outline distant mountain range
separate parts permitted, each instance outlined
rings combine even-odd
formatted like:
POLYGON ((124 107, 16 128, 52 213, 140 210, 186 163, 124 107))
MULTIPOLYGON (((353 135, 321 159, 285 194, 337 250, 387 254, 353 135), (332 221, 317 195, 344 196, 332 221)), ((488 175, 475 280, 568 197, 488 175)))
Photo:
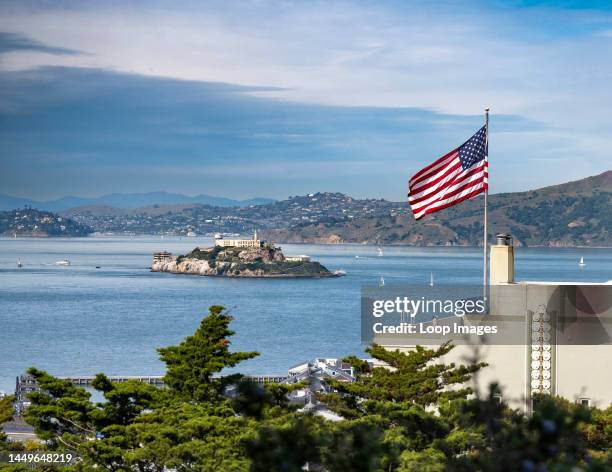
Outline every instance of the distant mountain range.
POLYGON ((0 194, 0 210, 9 210, 27 207, 56 212, 83 206, 103 205, 123 209, 128 209, 154 205, 196 204, 223 207, 235 207, 267 204, 275 201, 274 199, 264 198, 255 198, 244 200, 238 200, 201 194, 192 197, 176 193, 158 192, 149 192, 147 193, 115 193, 93 198, 88 198, 69 196, 47 201, 39 201, 0 194))

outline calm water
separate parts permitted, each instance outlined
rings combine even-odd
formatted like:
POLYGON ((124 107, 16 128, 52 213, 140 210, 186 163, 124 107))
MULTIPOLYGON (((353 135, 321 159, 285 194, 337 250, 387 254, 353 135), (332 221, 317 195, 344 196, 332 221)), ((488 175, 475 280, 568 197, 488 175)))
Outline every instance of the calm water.
MULTIPOLYGON (((15 376, 34 365, 57 375, 92 375, 103 370, 108 375, 164 374, 154 348, 173 344, 192 333, 210 304, 224 304, 235 315, 233 349, 260 351, 261 356, 242 365, 240 369, 244 373, 283 374, 294 364, 320 356, 334 357, 361 353, 359 309, 360 285, 376 283, 382 275, 387 283, 427 283, 432 271, 437 282, 480 283, 482 267, 482 251, 477 248, 422 248, 384 247, 384 257, 378 257, 376 247, 356 245, 323 246, 315 245, 283 245, 284 254, 308 254, 331 269, 344 268, 349 275, 336 279, 304 280, 228 279, 151 273, 148 269, 153 251, 168 250, 176 254, 187 252, 196 245, 210 243, 199 238, 150 238, 0 239, 0 390, 13 392, 15 376), (70 259, 71 267, 58 267, 53 264, 60 259, 70 259), (15 267, 20 257, 25 267, 15 267)), ((516 279, 602 282, 612 279, 612 249, 517 249, 516 279), (587 266, 580 270, 577 262, 582 255, 587 266)))

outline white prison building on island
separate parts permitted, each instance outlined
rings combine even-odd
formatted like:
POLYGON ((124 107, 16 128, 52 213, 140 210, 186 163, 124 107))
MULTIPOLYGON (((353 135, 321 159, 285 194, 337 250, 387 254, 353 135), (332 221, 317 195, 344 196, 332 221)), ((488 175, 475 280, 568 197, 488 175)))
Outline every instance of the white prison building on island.
POLYGON ((252 239, 224 239, 222 234, 215 234, 215 246, 226 247, 232 247, 255 248, 260 248, 264 246, 265 242, 259 239, 258 236, 257 231, 255 231, 252 239))

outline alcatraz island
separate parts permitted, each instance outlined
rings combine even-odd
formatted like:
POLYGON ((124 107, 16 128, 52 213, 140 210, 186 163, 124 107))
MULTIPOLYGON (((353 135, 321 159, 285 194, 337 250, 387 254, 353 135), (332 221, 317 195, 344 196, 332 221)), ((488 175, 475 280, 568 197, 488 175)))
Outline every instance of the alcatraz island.
POLYGON ((175 256, 168 252, 158 252, 153 255, 152 271, 194 275, 245 278, 313 278, 336 277, 344 275, 343 271, 330 272, 326 267, 304 255, 292 256, 285 256, 280 248, 271 243, 259 239, 256 230, 252 239, 224 239, 221 234, 215 234, 215 246, 205 248, 197 247, 187 254, 175 256))

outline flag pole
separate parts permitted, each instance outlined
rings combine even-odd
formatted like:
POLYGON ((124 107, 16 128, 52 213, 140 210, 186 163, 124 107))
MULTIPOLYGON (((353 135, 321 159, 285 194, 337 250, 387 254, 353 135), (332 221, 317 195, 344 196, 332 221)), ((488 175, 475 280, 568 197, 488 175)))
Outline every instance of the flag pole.
MULTIPOLYGON (((487 299, 486 293, 487 283, 487 274, 488 240, 488 176, 487 178, 487 186, 484 192, 484 223, 483 246, 483 298, 487 299)), ((489 123, 489 113, 490 109, 488 106, 485 110, 485 127, 486 125, 485 143, 486 155, 485 157, 488 161, 489 123)))

